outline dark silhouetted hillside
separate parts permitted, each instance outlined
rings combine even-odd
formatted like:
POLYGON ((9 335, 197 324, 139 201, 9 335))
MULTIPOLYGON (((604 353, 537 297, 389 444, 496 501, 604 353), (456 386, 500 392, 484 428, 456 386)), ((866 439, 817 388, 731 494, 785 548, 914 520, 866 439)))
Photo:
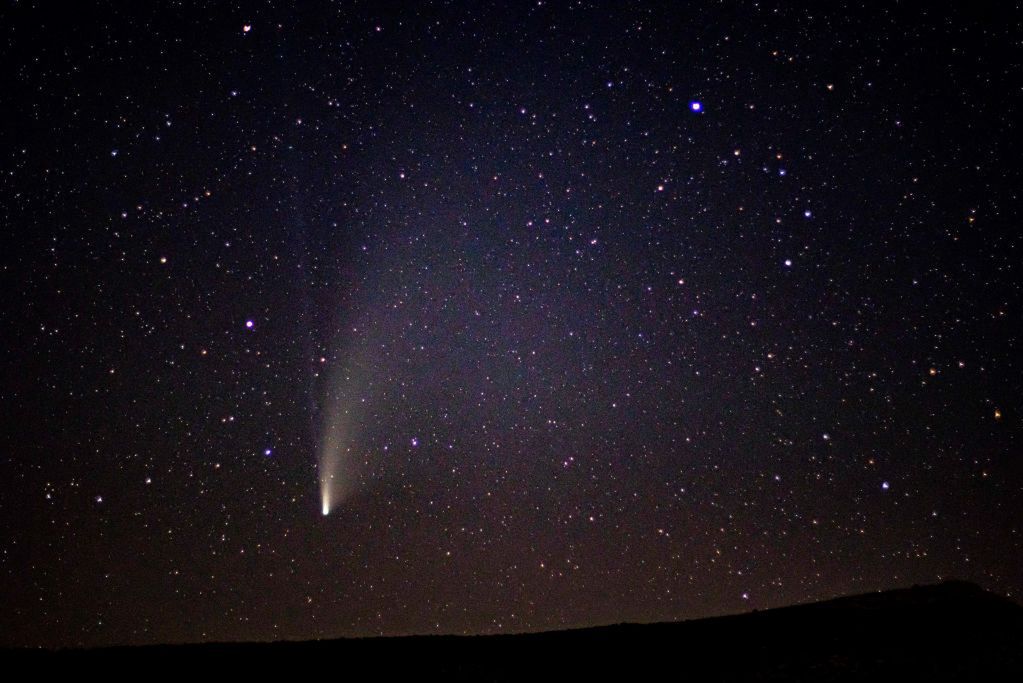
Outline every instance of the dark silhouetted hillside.
POLYGON ((675 623, 624 625, 522 635, 461 637, 434 636, 260 644, 212 644, 55 651, 7 650, 3 655, 8 673, 22 666, 47 675, 96 675, 120 677, 269 674, 328 680, 603 680, 607 678, 695 681, 720 680, 787 681, 897 680, 914 681, 1023 681, 1023 607, 964 582, 950 583, 850 597, 742 615, 675 623))

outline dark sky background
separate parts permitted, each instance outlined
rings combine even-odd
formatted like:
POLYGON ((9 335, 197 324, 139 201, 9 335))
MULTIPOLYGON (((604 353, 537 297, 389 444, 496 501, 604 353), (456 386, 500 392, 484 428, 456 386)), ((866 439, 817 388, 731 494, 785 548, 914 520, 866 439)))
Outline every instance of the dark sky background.
POLYGON ((1019 600, 1023 588, 1019 225, 1022 13, 1007 3, 885 3, 891 7, 794 9, 788 3, 308 2, 298 8, 212 3, 58 3, 4 1, 0 16, 2 65, 0 304, 0 644, 44 646, 532 630, 613 622, 695 618, 958 577, 1019 600), (321 514, 320 469, 324 457, 337 465, 329 516, 321 514))

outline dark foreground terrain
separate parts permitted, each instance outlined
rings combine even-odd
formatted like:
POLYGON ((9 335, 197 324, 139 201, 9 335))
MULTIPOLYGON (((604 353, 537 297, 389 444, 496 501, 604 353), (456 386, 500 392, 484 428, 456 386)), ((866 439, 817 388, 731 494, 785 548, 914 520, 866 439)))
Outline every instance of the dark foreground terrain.
POLYGON ((58 651, 10 650, 0 652, 6 672, 27 668, 35 674, 143 677, 231 675, 281 675, 308 680, 601 680, 611 678, 696 681, 719 680, 824 681, 846 680, 965 681, 1023 681, 1023 607, 966 583, 952 583, 856 596, 736 616, 675 623, 624 625, 525 635, 465 637, 437 636, 260 644, 210 644, 58 651))

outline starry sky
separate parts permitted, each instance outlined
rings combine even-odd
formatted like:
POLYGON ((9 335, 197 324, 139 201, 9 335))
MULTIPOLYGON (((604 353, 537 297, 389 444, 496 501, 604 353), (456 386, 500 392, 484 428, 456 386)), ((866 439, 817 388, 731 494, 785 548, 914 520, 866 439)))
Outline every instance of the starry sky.
POLYGON ((5 1, 0 12, 0 51, 3 55, 0 304, 0 645, 51 646, 519 631, 727 614, 956 577, 1018 599, 1023 590, 1023 466, 1020 461, 1020 148, 1022 11, 974 3, 893 4, 845 8, 770 2, 540 2, 76 3, 72 14, 50 3, 5 1))

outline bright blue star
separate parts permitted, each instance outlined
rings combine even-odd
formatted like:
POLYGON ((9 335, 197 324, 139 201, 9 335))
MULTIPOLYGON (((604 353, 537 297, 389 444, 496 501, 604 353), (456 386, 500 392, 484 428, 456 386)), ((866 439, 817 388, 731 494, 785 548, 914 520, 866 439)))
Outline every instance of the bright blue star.
POLYGON ((702 102, 694 100, 689 102, 689 106, 690 110, 695 113, 700 113, 703 109, 702 102))

